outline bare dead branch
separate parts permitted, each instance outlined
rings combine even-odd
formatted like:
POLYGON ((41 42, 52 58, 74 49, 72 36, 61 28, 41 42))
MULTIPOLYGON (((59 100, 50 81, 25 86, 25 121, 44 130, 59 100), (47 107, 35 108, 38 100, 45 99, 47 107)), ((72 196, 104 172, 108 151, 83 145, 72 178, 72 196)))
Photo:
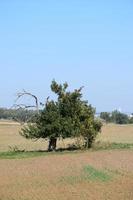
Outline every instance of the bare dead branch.
POLYGON ((17 107, 26 108, 34 108, 32 107, 36 108, 38 115, 39 113, 39 105, 37 96, 31 93, 26 91, 26 90, 21 91, 23 92, 18 92, 17 95, 17 99, 16 98, 15 102, 19 101, 17 100, 24 96, 26 95, 32 97, 35 101, 35 106, 31 106, 23 104, 17 104, 16 103, 17 107))

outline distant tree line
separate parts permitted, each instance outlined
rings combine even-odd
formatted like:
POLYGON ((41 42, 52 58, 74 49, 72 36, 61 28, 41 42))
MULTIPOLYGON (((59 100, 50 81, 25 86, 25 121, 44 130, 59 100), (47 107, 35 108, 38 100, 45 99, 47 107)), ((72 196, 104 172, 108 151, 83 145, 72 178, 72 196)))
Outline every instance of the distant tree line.
POLYGON ((123 124, 133 124, 133 116, 130 117, 126 114, 120 112, 116 110, 114 111, 110 113, 111 112, 101 112, 100 114, 100 118, 106 121, 106 123, 110 123, 123 124))
POLYGON ((34 121, 35 115, 36 115, 36 111, 32 110, 24 109, 22 108, 18 109, 14 109, 0 108, 0 119, 11 120, 12 120, 20 122, 25 122, 29 121, 30 122, 34 121))

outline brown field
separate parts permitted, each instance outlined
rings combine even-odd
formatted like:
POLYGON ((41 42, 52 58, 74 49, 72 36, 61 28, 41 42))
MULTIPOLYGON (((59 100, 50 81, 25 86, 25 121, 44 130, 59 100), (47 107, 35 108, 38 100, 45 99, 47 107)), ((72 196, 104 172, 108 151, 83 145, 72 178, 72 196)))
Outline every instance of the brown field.
POLYGON ((42 157, 36 158, 20 159, 12 160, 0 160, 0 199, 3 200, 46 200, 76 200, 119 200, 117 199, 126 200, 133 200, 133 152, 128 150, 129 151, 121 151, 115 150, 113 151, 107 151, 87 152, 74 154, 56 155, 42 157), (95 176, 91 171, 85 172, 84 168, 88 166, 92 166, 95 170, 100 170, 100 172, 109 174, 104 177, 103 173, 95 176))
MULTIPOLYGON (((133 150, 107 150, 105 151, 91 151, 72 153, 52 154, 38 157, 21 159, 0 159, 0 200, 119 200, 133 200, 133 150)), ((20 125, 15 123, 5 122, 0 123, 0 150, 1 152, 9 150, 9 146, 16 146, 20 149, 32 150, 47 149, 47 142, 41 140, 36 142, 28 141, 20 136, 18 132, 20 129, 20 125)), ((110 125, 105 125, 103 128, 102 133, 98 136, 97 141, 104 142, 133 143, 133 125, 122 126, 110 125)), ((64 147, 75 141, 67 140, 65 142, 61 141, 58 142, 58 147, 64 147)))

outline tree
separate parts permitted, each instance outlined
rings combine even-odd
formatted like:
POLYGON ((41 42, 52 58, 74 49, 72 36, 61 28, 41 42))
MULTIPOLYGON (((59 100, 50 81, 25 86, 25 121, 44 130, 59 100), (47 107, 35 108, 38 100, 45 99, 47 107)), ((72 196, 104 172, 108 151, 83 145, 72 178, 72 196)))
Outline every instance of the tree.
POLYGON ((128 124, 129 123, 129 119, 127 115, 116 110, 112 112, 112 116, 111 119, 112 117, 112 122, 116 123, 117 124, 128 124))
POLYGON ((67 91, 68 86, 67 82, 62 85, 57 83, 56 81, 52 81, 51 88, 51 89, 57 96, 57 100, 55 101, 47 99, 46 103, 43 110, 42 111, 38 116, 35 123, 33 124, 29 124, 22 129, 21 131, 21 135, 29 139, 30 138, 31 139, 48 138, 49 140, 49 144, 48 151, 55 150, 56 146, 57 138, 62 137, 60 138, 77 137, 82 136, 85 140, 86 141, 85 145, 88 149, 89 148, 94 140, 97 134, 101 129, 101 123, 94 118, 95 110, 91 105, 88 105, 88 102, 82 100, 82 95, 81 91, 83 87, 79 88, 79 89, 72 92, 67 91))
POLYGON ((110 122, 111 120, 110 113, 108 112, 101 112, 100 114, 100 118, 106 121, 106 123, 110 122))
POLYGON ((129 119, 129 124, 133 124, 133 117, 132 117, 130 118, 129 119))
POLYGON ((36 111, 32 110, 22 109, 24 108, 14 109, 0 108, 0 119, 2 119, 13 120, 18 122, 22 124, 28 121, 33 121, 35 117, 36 113, 36 111))

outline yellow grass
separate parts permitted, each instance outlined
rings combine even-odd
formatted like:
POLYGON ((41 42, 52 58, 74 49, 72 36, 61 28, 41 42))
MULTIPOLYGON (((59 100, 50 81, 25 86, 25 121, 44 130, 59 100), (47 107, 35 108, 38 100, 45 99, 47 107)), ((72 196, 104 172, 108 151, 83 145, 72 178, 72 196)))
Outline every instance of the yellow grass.
MULTIPOLYGON (((21 128, 20 124, 14 122, 6 121, 1 121, 0 124, 0 151, 7 151, 11 148, 10 147, 12 148, 16 146, 21 150, 23 149, 28 150, 46 150, 48 145, 48 141, 42 140, 35 141, 29 140, 26 139, 19 135, 19 131, 21 128)), ((111 142, 122 143, 133 143, 133 125, 118 125, 111 124, 107 125, 104 125, 102 129, 102 133, 99 134, 96 140, 97 143, 97 141, 104 142, 108 142, 113 143, 111 142)), ((74 143, 74 140, 70 139, 67 139, 63 141, 62 140, 58 141, 58 142, 57 146, 60 147, 64 148, 68 146, 70 144, 74 143)))
POLYGON ((105 125, 102 127, 102 131, 101 134, 99 134, 96 140, 96 141, 105 142, 114 143, 112 142, 119 143, 133 143, 133 125, 123 125, 107 124, 109 125, 105 125))
MULTIPOLYGON (((16 146, 19 150, 46 150, 48 146, 48 141, 42 139, 36 140, 38 141, 32 140, 28 140, 21 136, 20 137, 19 131, 20 131, 22 126, 18 123, 7 121, 3 121, 1 122, 0 123, 0 152, 7 151, 11 150, 12 149, 16 146)), ((58 140, 57 145, 60 148, 66 148, 68 145, 73 143, 75 141, 73 140, 68 139, 64 141, 62 140, 58 140)))

